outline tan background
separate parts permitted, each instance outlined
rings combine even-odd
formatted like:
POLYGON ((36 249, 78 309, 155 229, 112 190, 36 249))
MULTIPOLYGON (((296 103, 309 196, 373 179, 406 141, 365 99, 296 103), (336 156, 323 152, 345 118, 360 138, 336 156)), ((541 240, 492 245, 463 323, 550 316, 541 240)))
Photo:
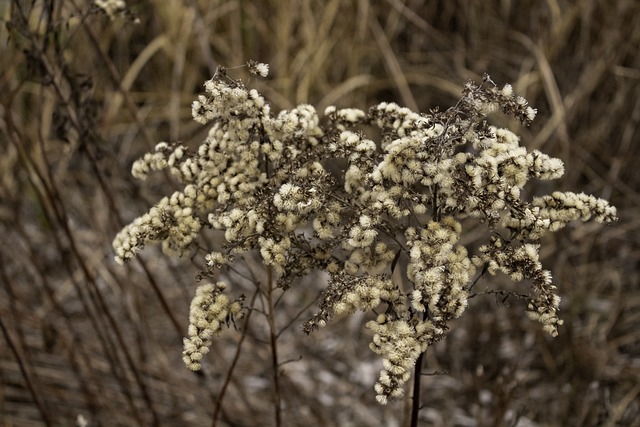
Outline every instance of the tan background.
MULTIPOLYGON (((354 1, 130 0, 128 13, 111 21, 84 0, 0 2, 0 252, 0 426, 73 425, 80 414, 93 425, 210 425, 214 404, 239 345, 241 333, 226 331, 206 358, 206 375, 201 378, 186 370, 179 357, 200 259, 166 259, 156 247, 145 250, 140 258, 123 268, 114 263, 110 244, 115 232, 177 186, 161 173, 140 184, 128 174, 133 160, 164 139, 196 146, 206 130, 191 120, 190 104, 219 64, 233 67, 252 59, 271 64, 267 80, 251 82, 271 101, 274 112, 307 101, 322 109, 329 104, 367 108, 378 101, 393 101, 421 111, 454 105, 464 82, 488 72, 497 84, 510 83, 538 109, 538 119, 527 129, 516 127, 525 145, 564 159, 567 173, 561 181, 530 189, 535 192, 558 188, 606 197, 618 208, 620 221, 612 227, 574 224, 544 242, 543 260, 558 282, 565 325, 553 340, 525 316, 521 300, 478 296, 444 341, 428 352, 426 373, 441 373, 423 378, 423 424, 439 426, 559 426, 640 425, 640 216, 639 123, 640 119, 640 3, 634 0, 612 1, 354 1)), ((321 276, 301 283, 281 300, 277 322, 283 367, 283 423, 288 426, 399 426, 406 421, 407 401, 377 406, 372 388, 381 362, 368 348, 361 317, 337 322, 309 338, 299 330, 305 311, 323 285, 321 276)), ((249 426, 272 425, 271 370, 263 316, 256 314, 250 323, 222 407, 220 425, 249 426)), ((251 295, 251 284, 237 282, 237 289, 251 295)), ((478 286, 497 289, 497 284, 484 280, 478 286)), ((517 125, 497 116, 498 125, 517 125)))

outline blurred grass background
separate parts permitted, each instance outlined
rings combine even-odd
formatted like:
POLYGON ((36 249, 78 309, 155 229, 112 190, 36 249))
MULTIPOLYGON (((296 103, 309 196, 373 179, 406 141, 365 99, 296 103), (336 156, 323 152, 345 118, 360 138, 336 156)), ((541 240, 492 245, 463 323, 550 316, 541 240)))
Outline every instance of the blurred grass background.
MULTIPOLYGON (((269 352, 258 314, 242 333, 224 332, 207 357, 203 377, 187 371, 181 361, 181 339, 186 330, 190 297, 195 293, 198 259, 168 259, 149 247, 138 260, 122 268, 114 263, 110 243, 116 232, 176 186, 161 173, 142 184, 131 179, 131 162, 163 139, 196 146, 207 131, 191 120, 190 104, 218 65, 237 66, 251 59, 271 64, 270 77, 252 82, 270 101, 274 111, 308 101, 321 109, 331 104, 366 108, 379 101, 393 101, 420 111, 453 106, 466 79, 478 79, 487 71, 498 85, 510 82, 539 112, 531 128, 517 128, 525 145, 562 158, 568 171, 561 181, 531 189, 539 192, 558 189, 589 192, 618 206, 620 221, 610 228, 592 224, 571 226, 545 241, 542 263, 553 272, 563 300, 561 314, 566 324, 554 340, 524 316, 522 301, 478 296, 444 341, 429 351, 423 384, 423 426, 640 426, 640 175, 639 162, 640 78, 640 3, 635 0, 601 1, 540 1, 310 0, 262 1, 156 0, 128 1, 127 13, 111 21, 85 0, 0 1, 0 241, 0 426, 73 425, 81 415, 91 426, 172 425, 207 425, 238 347, 240 355, 221 407, 220 425, 241 426, 273 425, 269 352)), ((308 337, 300 331, 300 316, 323 283, 319 276, 280 300, 279 340, 283 361, 283 424, 287 426, 401 426, 406 423, 407 401, 377 406, 372 387, 381 363, 367 347, 369 338, 357 316, 308 337)), ((477 287, 494 290, 498 285, 483 279, 477 287)), ((236 286, 250 296, 253 288, 239 280, 236 286)), ((517 126, 497 116, 496 124, 517 126)))

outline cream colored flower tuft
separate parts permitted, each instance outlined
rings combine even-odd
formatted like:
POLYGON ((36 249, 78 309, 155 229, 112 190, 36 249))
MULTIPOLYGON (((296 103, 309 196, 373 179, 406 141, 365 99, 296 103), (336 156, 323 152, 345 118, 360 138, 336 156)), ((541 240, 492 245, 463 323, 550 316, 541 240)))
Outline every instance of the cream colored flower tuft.
POLYGON ((209 283, 199 286, 191 303, 189 319, 188 337, 184 338, 183 361, 190 370, 196 371, 201 369, 201 362, 205 354, 209 352, 213 337, 218 334, 230 315, 239 315, 241 305, 237 302, 230 304, 229 299, 223 292, 227 285, 221 281, 215 284, 209 283))
POLYGON ((95 0, 95 4, 106 13, 108 17, 112 20, 116 18, 117 14, 122 13, 126 8, 126 2, 123 0, 95 0))
POLYGON ((269 70, 269 65, 265 63, 261 63, 254 61, 248 61, 247 65, 249 69, 250 74, 254 76, 259 76, 264 78, 268 76, 269 70))

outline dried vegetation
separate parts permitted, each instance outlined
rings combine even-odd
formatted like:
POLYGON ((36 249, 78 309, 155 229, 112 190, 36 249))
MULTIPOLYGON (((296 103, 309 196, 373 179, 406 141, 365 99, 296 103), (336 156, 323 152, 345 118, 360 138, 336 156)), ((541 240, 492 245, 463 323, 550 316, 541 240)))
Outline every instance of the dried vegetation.
MULTIPOLYGON (((586 192, 612 201, 621 219, 612 227, 583 223, 548 238, 542 264, 553 271, 563 300, 560 312, 565 324, 554 339, 522 315, 523 302, 504 291, 505 282, 482 280, 474 288, 487 294, 475 298, 447 338, 427 354, 421 415, 424 425, 461 426, 634 425, 640 416, 640 228, 637 212, 640 204, 639 140, 640 104, 640 3, 633 0, 580 2, 564 1, 353 1, 130 1, 126 12, 110 19, 87 0, 0 2, 0 150, 0 417, 2 425, 71 425, 81 416, 92 425, 208 425, 215 410, 221 425, 270 425, 274 409, 268 341, 273 338, 258 309, 237 325, 241 333, 224 333, 213 346, 201 376, 184 369, 180 354, 200 260, 185 258, 168 261, 154 248, 124 268, 113 262, 112 235, 176 185, 168 175, 155 175, 142 185, 130 178, 130 164, 162 139, 196 145, 207 131, 191 120, 191 102, 218 65, 240 65, 251 59, 270 63, 270 79, 253 82, 278 111, 306 101, 322 110, 329 105, 367 107, 381 101, 394 101, 418 111, 449 105, 459 97, 463 82, 489 73, 497 83, 510 82, 539 112, 532 127, 519 129, 524 145, 563 159, 567 169, 560 188, 586 192)), ((404 425, 407 411, 402 401, 379 407, 371 388, 380 368, 377 356, 366 348, 371 337, 361 335, 363 317, 336 323, 308 337, 299 330, 325 280, 321 277, 278 300, 281 317, 274 318, 280 354, 282 425, 404 425)), ((261 308, 253 283, 260 269, 249 259, 234 279, 251 304, 261 308)))

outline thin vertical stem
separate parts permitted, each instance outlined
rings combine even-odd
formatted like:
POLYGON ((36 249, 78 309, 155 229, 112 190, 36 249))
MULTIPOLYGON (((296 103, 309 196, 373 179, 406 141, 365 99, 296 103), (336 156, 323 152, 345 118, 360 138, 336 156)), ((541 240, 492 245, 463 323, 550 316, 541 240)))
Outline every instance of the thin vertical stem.
POLYGON ((267 315, 269 327, 272 364, 274 379, 274 394, 275 416, 275 423, 276 427, 281 427, 281 399, 279 379, 279 363, 277 347, 277 333, 275 325, 275 318, 273 296, 274 287, 273 272, 272 266, 267 266, 267 294, 266 292, 268 309, 267 315))
POLYGON ((422 368, 424 356, 426 355, 426 351, 419 355, 414 368, 413 390, 412 403, 411 420, 410 427, 418 427, 419 412, 421 404, 421 398, 420 394, 421 390, 421 386, 422 368))
POLYGON ((12 338, 1 317, 0 318, 0 328, 8 346, 14 355, 29 391, 33 399, 35 404, 39 411, 43 421, 46 426, 51 426, 52 423, 46 410, 44 402, 40 394, 36 390, 39 388, 35 386, 32 377, 34 376, 29 372, 28 364, 22 354, 22 352, 12 338))
MULTIPOLYGON (((224 381, 218 396, 212 422, 212 427, 216 427, 219 416, 222 410, 222 403, 233 374, 239 360, 243 343, 247 336, 249 329, 249 321, 253 310, 249 310, 245 319, 240 338, 231 364, 227 371, 227 374, 224 381)), ((250 307, 252 307, 258 294, 258 290, 255 291, 250 303, 250 307)))

